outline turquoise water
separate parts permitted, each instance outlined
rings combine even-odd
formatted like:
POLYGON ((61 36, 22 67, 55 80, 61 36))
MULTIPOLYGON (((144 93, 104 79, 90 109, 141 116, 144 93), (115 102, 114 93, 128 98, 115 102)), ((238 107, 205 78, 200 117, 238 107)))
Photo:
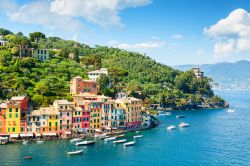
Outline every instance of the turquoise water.
MULTIPOLYGON (((83 148, 85 152, 81 155, 68 157, 65 153, 68 150, 75 150, 77 147, 67 141, 63 141, 59 143, 55 142, 47 142, 43 144, 38 144, 34 143, 29 145, 16 144, 3 146, 0 146, 0 166, 25 165, 25 166, 44 165, 61 165, 112 166, 159 166, 166 165, 170 166, 185 165, 250 165, 250 134, 249 130, 250 122, 250 91, 218 91, 217 93, 229 101, 234 112, 228 112, 228 109, 196 111, 188 111, 180 113, 175 112, 169 116, 159 117, 161 124, 157 128, 147 131, 140 132, 145 136, 142 138, 138 138, 135 146, 125 148, 121 145, 114 145, 111 143, 105 143, 101 140, 92 146, 78 148, 79 149, 83 148), (191 124, 189 128, 181 129, 178 128, 172 131, 167 131, 165 126, 172 125, 178 125, 179 121, 174 117, 178 114, 185 114, 187 117, 183 121, 191 124), (22 158, 27 155, 33 155, 33 160, 23 160, 22 158)), ((131 133, 126 139, 131 139, 135 133, 131 133)))

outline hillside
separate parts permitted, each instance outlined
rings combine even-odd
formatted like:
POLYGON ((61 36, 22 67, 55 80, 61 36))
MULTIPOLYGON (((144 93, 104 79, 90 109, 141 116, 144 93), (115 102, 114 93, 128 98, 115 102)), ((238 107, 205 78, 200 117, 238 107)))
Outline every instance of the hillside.
MULTIPOLYGON (((208 76, 213 78, 215 82, 220 84, 221 86, 225 87, 244 88, 250 88, 250 87, 246 85, 249 85, 250 81, 250 62, 242 60, 234 63, 226 63, 226 62, 214 64, 210 64, 198 65, 206 74, 208 76)), ((196 65, 183 65, 179 66, 174 66, 176 69, 184 71, 191 69, 194 66, 198 66, 196 65)))
POLYGON ((4 39, 9 44, 0 47, 0 98, 7 99, 14 95, 27 95, 31 100, 34 106, 38 106, 51 104, 55 99, 64 98, 71 100, 72 98, 69 93, 69 83, 70 79, 78 75, 87 79, 87 72, 104 67, 108 68, 109 72, 109 77, 102 76, 99 82, 99 93, 113 97, 117 92, 124 91, 135 97, 143 99, 145 105, 156 103, 160 103, 164 108, 179 109, 193 109, 198 108, 200 104, 204 107, 222 107, 226 104, 224 100, 214 95, 210 86, 211 78, 205 78, 201 80, 197 79, 192 71, 181 72, 170 67, 156 62, 150 58, 141 54, 127 51, 116 48, 110 48, 103 46, 90 47, 87 45, 72 41, 63 40, 57 37, 47 37, 40 32, 31 33, 28 38, 21 33, 15 34, 6 30, 2 34, 4 39), (38 48, 45 48, 49 50, 50 55, 50 59, 42 61, 23 53, 24 49, 28 50, 33 50, 38 48), (105 85, 112 83, 109 88, 105 85))

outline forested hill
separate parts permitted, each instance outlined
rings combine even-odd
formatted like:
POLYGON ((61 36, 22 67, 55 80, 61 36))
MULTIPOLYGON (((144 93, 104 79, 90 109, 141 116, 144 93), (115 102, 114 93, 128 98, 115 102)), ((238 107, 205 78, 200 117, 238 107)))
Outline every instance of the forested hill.
POLYGON ((196 79, 192 71, 182 72, 173 69, 165 65, 156 62, 150 58, 141 54, 127 51, 116 48, 110 48, 103 46, 90 47, 87 45, 72 41, 63 40, 57 37, 46 37, 43 33, 39 32, 30 33, 28 38, 20 32, 15 34, 4 29, 0 29, 0 34, 7 43, 5 46, 0 46, 0 98, 7 99, 14 95, 27 95, 35 106, 47 105, 52 103, 56 99, 66 98, 70 100, 72 99, 69 93, 69 83, 70 79, 78 75, 87 79, 87 72, 104 67, 108 68, 109 72, 109 77, 102 76, 99 82, 99 93, 113 97, 118 92, 123 91, 127 92, 132 96, 143 99, 145 104, 154 103, 159 103, 165 107, 179 109, 188 109, 195 108, 199 105, 206 105, 210 103, 224 104, 224 100, 214 95, 211 89, 210 84, 211 79, 207 78, 200 80, 196 79), (33 50, 31 49, 45 48, 50 50, 50 59, 43 61, 24 55, 22 51, 24 49, 33 50), (109 88, 105 85, 112 83, 109 88))

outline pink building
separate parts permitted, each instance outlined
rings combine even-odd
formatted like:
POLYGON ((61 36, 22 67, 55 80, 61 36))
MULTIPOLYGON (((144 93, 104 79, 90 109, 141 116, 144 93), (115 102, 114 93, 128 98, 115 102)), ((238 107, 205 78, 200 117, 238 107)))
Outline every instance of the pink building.
POLYGON ((81 77, 77 76, 78 77, 74 77, 70 82, 70 94, 72 95, 76 95, 78 94, 88 92, 86 93, 96 94, 98 93, 97 84, 97 82, 95 81, 89 80, 85 80, 81 77))

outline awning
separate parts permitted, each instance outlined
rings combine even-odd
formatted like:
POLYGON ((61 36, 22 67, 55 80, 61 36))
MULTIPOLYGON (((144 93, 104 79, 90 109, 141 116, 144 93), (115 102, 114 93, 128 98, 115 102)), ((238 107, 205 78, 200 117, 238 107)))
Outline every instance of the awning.
POLYGON ((97 132, 103 132, 99 129, 93 129, 97 132))
POLYGON ((66 135, 70 135, 72 133, 70 132, 65 132, 66 135))
POLYGON ((10 138, 18 138, 19 136, 19 134, 10 134, 10 138))
POLYGON ((33 134, 31 133, 27 133, 29 134, 20 134, 20 137, 33 137, 33 134))
POLYGON ((58 134, 54 133, 42 133, 43 136, 56 136, 58 134))
POLYGON ((41 134, 39 133, 35 133, 36 138, 37 137, 41 137, 41 134))

